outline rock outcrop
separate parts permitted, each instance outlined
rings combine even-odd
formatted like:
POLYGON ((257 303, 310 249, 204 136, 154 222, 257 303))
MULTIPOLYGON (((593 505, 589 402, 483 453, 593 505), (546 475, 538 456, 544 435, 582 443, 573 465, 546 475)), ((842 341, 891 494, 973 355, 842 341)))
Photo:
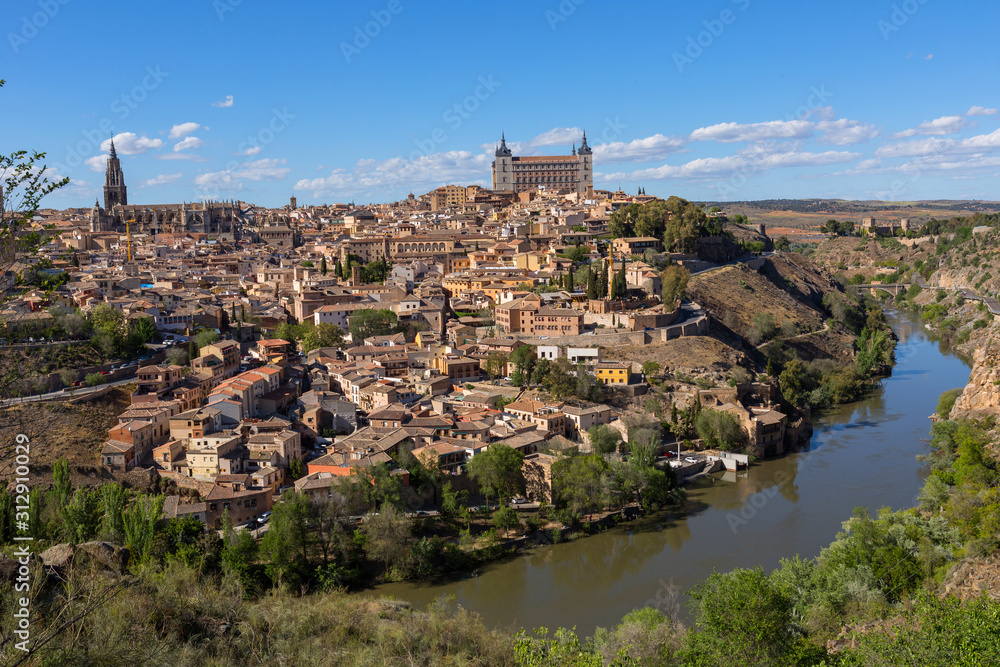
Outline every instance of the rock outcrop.
POLYGON ((46 568, 64 571, 74 566, 87 565, 100 569, 117 573, 125 573, 129 558, 129 548, 105 542, 93 541, 77 545, 70 543, 59 544, 51 547, 40 554, 40 559, 46 568))
POLYGON ((1000 345, 994 339, 987 344, 976 348, 973 355, 973 364, 969 381, 955 403, 950 415, 952 419, 974 418, 994 414, 1000 414, 1000 345))

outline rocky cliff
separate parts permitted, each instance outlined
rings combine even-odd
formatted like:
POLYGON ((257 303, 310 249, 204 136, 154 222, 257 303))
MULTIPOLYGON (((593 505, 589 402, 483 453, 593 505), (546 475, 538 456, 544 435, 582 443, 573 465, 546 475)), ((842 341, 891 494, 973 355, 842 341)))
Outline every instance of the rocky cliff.
POLYGON ((976 347, 973 353, 973 365, 970 375, 970 380, 957 400, 950 414, 951 419, 973 418, 993 414, 1000 414, 1000 343, 993 337, 985 340, 985 344, 976 347))

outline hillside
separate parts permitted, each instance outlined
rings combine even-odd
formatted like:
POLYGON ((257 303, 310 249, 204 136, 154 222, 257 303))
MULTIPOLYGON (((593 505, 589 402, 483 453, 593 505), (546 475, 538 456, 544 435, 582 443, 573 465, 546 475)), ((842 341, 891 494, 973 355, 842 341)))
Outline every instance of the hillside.
MULTIPOLYGON (((0 444, 6 451, 18 433, 28 435, 31 443, 32 482, 51 483, 51 470, 56 461, 65 457, 75 475, 74 484, 90 485, 102 483, 111 476, 101 472, 98 466, 101 448, 107 437, 107 430, 118 422, 117 416, 126 409, 129 403, 129 395, 125 389, 117 388, 105 397, 75 405, 68 402, 32 403, 0 409, 0 444)), ((6 484, 14 474, 10 466, 0 465, 0 483, 6 484)))
POLYGON ((935 218, 942 219, 979 213, 991 213, 1000 210, 1000 202, 935 200, 925 201, 862 201, 827 199, 788 200, 770 200, 729 202, 699 202, 708 207, 717 207, 729 215, 744 214, 754 223, 764 223, 772 239, 785 234, 792 242, 822 241, 823 237, 817 229, 829 219, 860 221, 863 217, 874 217, 880 219, 896 219, 907 218, 919 223, 935 218))
POLYGON ((804 360, 829 359, 850 360, 848 350, 853 340, 852 333, 837 323, 827 331, 824 323, 831 316, 824 303, 825 298, 836 300, 844 298, 843 291, 833 278, 807 258, 793 253, 781 253, 766 259, 759 271, 742 264, 731 265, 693 275, 688 286, 688 296, 710 311, 714 321, 753 345, 762 343, 779 332, 804 360), (766 331, 769 324, 779 331, 766 331))

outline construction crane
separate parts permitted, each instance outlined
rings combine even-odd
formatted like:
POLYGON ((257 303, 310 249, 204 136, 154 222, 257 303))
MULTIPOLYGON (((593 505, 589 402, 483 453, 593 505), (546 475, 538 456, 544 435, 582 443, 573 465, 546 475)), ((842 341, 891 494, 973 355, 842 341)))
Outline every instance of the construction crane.
POLYGON ((132 218, 126 222, 127 248, 127 261, 130 262, 132 261, 132 253, 130 231, 130 224, 136 221, 132 218))

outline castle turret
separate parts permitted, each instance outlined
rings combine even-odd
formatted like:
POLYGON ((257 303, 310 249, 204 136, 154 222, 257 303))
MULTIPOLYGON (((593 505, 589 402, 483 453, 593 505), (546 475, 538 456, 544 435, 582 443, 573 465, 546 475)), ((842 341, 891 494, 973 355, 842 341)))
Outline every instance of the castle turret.
POLYGON ((502 133, 501 142, 495 152, 495 158, 492 169, 492 189, 495 191, 513 191, 515 188, 512 151, 506 146, 504 133, 502 133))

